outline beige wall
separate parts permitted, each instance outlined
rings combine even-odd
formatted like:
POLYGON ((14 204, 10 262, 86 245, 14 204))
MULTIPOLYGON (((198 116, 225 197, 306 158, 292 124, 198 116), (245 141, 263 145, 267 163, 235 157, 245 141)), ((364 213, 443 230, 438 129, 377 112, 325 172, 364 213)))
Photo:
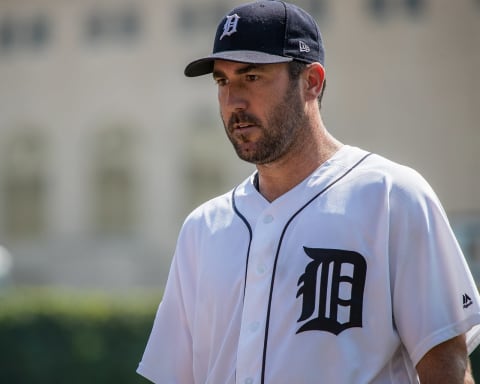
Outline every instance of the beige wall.
POLYGON ((345 139, 413 166, 423 173, 436 189, 449 212, 480 211, 480 180, 478 168, 480 163, 477 147, 480 143, 480 77, 478 70, 480 63, 480 11, 472 1, 453 2, 446 0, 428 1, 428 8, 423 16, 413 19, 401 13, 383 22, 375 21, 358 11, 349 13, 344 2, 334 2, 338 7, 339 21, 328 26, 325 35, 328 49, 329 97, 326 101, 325 117, 331 129, 345 139))
MULTIPOLYGON (((210 78, 185 79, 182 70, 189 60, 210 50, 218 9, 231 7, 233 1, 171 1, 141 0, 133 1, 11 0, 0 2, 0 19, 26 20, 33 15, 44 14, 50 22, 51 37, 44 47, 33 49, 20 45, 7 51, 0 51, 0 147, 7 145, 11 136, 26 126, 40 131, 48 143, 45 171, 47 186, 45 205, 45 232, 38 238, 26 241, 9 238, 0 219, 0 243, 8 247, 14 258, 14 281, 40 283, 59 282, 81 286, 120 287, 158 283, 162 284, 183 216, 200 201, 231 188, 251 171, 252 167, 237 160, 224 136, 217 110, 215 86, 210 78), (95 144, 104 128, 123 124, 133 133, 131 166, 135 197, 135 218, 131 234, 105 237, 95 231, 92 215, 93 196, 92 175, 95 171, 95 144), (140 32, 133 41, 106 39, 93 44, 85 38, 85 21, 95 9, 112 15, 133 4, 140 21, 140 32), (113 275, 106 273, 115 266, 120 272, 113 275), (59 267, 47 269, 53 263, 59 267)), ((424 13, 414 18, 399 7, 384 19, 375 18, 366 7, 367 1, 352 2, 325 0, 326 17, 320 18, 327 51, 327 87, 323 110, 324 119, 330 131, 344 142, 374 151, 416 168, 430 181, 450 214, 480 214, 480 179, 479 175, 480 117, 480 10, 475 1, 428 0, 424 13)), ((5 175, 0 173, 0 218, 4 213, 5 175)), ((304 0, 300 4, 307 8, 311 2, 304 0)))

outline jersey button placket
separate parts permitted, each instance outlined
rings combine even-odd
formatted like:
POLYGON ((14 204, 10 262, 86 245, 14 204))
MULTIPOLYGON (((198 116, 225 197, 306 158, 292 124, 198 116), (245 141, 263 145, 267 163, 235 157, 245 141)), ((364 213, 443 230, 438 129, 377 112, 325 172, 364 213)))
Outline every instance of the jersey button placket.
POLYGON ((241 331, 237 356, 237 372, 240 383, 251 384, 258 382, 257 372, 261 372, 264 335, 264 323, 270 288, 270 274, 275 255, 275 247, 279 230, 274 215, 265 211, 259 218, 252 237, 249 266, 248 268, 241 331), (251 351, 259 351, 257 353, 251 351))
MULTIPOLYGON (((259 276, 261 276, 265 275, 268 269, 267 265, 262 261, 259 261, 256 266, 256 271, 259 276)), ((274 216, 268 213, 263 216, 262 222, 268 227, 274 222, 274 216)))

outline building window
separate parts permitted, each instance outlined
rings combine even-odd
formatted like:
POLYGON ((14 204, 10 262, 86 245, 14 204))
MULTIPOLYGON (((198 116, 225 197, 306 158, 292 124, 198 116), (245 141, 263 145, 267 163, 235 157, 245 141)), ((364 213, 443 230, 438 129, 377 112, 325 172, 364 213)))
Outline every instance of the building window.
POLYGON ((179 9, 178 17, 178 21, 179 29, 183 31, 187 31, 195 28, 196 18, 196 13, 192 6, 184 6, 179 9))
POLYGON ((315 19, 320 20, 324 19, 326 17, 327 5, 327 0, 298 0, 293 3, 306 11, 312 15, 315 19))
POLYGON ((184 32, 195 33, 202 29, 206 29, 210 30, 212 26, 220 22, 220 21, 229 10, 221 1, 216 3, 208 4, 197 4, 191 3, 180 5, 178 13, 178 29, 184 32))
POLYGON ((89 41, 95 41, 101 38, 105 34, 104 30, 105 24, 104 19, 99 12, 95 12, 88 16, 86 22, 86 26, 85 30, 86 36, 89 41))
POLYGON ((401 12, 406 13, 411 16, 417 16, 423 13, 425 9, 426 5, 426 0, 368 0, 368 7, 371 14, 380 19, 382 19, 393 14, 397 12, 401 12))
POLYGON ((385 17, 388 11, 388 9, 390 1, 388 0, 369 0, 368 5, 369 3, 369 9, 371 13, 375 16, 379 18, 381 18, 385 17))
MULTIPOLYGON (((190 32, 194 33, 201 29, 206 29, 211 30, 212 25, 217 25, 229 10, 229 8, 224 2, 216 0, 217 2, 197 4, 191 2, 180 5, 178 12, 178 26, 181 31, 190 33, 190 32)), ((300 0, 296 2, 296 4, 310 13, 315 17, 320 19, 325 17, 326 7, 326 0, 300 0)))
POLYGON ((308 9, 310 13, 319 19, 325 19, 327 10, 326 4, 326 0, 309 0, 308 5, 308 9))
POLYGON ((43 46, 48 42, 50 35, 50 25, 47 19, 43 15, 38 15, 32 19, 30 24, 28 26, 29 31, 28 35, 29 35, 28 39, 31 45, 35 47, 39 47, 43 46))
POLYGON ((0 20, 0 50, 5 51, 21 50, 44 47, 51 40, 51 24, 49 20, 45 15, 38 14, 27 18, 14 18, 10 17, 0 20))
POLYGON ((126 7, 115 9, 94 9, 87 15, 85 25, 85 32, 86 40, 93 44, 120 42, 127 42, 139 37, 141 30, 141 20, 139 11, 133 7, 126 7))
POLYGON ((133 163, 134 157, 133 139, 132 134, 127 128, 119 126, 108 129, 99 133, 95 140, 93 159, 94 163, 92 215, 96 232, 101 235, 127 234, 132 232, 135 222, 135 200, 134 167, 133 163))
POLYGON ((139 13, 133 9, 129 9, 118 14, 117 17, 118 18, 116 22, 117 32, 118 35, 126 37, 133 37, 138 35, 140 31, 140 20, 139 13))
POLYGON ((417 16, 422 14, 424 10, 425 6, 425 1, 423 0, 404 0, 406 8, 409 14, 413 16, 417 16))
POLYGON ((4 231, 9 238, 16 239, 25 239, 37 237, 44 233, 46 221, 45 208, 47 188, 46 173, 46 151, 44 139, 39 133, 29 131, 16 134, 4 143, 3 150, 4 154, 2 168, 3 177, 2 181, 3 189, 3 199, 2 204, 4 209, 3 222, 4 231))
POLYGON ((222 150, 225 146, 225 138, 223 132, 217 130, 218 126, 218 117, 210 115, 204 113, 205 107, 198 115, 195 124, 190 125, 195 128, 188 134, 189 140, 186 149, 186 169, 185 176, 186 184, 187 202, 190 207, 194 207, 215 196, 221 191, 225 189, 225 173, 229 170, 225 168, 225 164, 221 159, 226 157, 222 150))
POLYGON ((210 199, 220 192, 223 184, 223 172, 217 159, 213 159, 211 155, 212 150, 211 149, 207 152, 202 152, 198 149, 203 145, 198 142, 196 146, 197 150, 190 151, 188 158, 188 168, 186 176, 187 184, 187 195, 188 204, 192 207, 196 206, 210 199))
POLYGON ((8 50, 13 47, 14 43, 15 34, 13 22, 11 19, 5 19, 1 21, 0 22, 0 46, 3 52, 4 51, 8 50))

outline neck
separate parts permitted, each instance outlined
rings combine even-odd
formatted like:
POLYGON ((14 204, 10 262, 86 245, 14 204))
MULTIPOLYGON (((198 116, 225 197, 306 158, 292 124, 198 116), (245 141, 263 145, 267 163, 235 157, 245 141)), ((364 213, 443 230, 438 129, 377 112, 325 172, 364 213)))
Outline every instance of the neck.
POLYGON ((287 154, 273 163, 257 165, 259 186, 260 192, 270 203, 293 188, 304 180, 316 169, 335 154, 340 148, 342 144, 327 132, 320 120, 318 129, 314 130, 311 135, 307 135, 307 139, 300 142, 287 154))

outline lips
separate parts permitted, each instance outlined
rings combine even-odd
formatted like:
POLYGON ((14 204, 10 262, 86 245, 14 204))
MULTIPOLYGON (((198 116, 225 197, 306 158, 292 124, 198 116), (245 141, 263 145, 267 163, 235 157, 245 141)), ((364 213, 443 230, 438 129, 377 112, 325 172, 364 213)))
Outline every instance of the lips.
POLYGON ((252 123, 236 123, 238 124, 234 124, 234 129, 242 129, 252 127, 256 125, 252 123))
POLYGON ((238 112, 232 114, 229 120, 229 124, 228 124, 230 131, 245 131, 251 128, 260 126, 260 124, 256 117, 245 112, 238 112))

